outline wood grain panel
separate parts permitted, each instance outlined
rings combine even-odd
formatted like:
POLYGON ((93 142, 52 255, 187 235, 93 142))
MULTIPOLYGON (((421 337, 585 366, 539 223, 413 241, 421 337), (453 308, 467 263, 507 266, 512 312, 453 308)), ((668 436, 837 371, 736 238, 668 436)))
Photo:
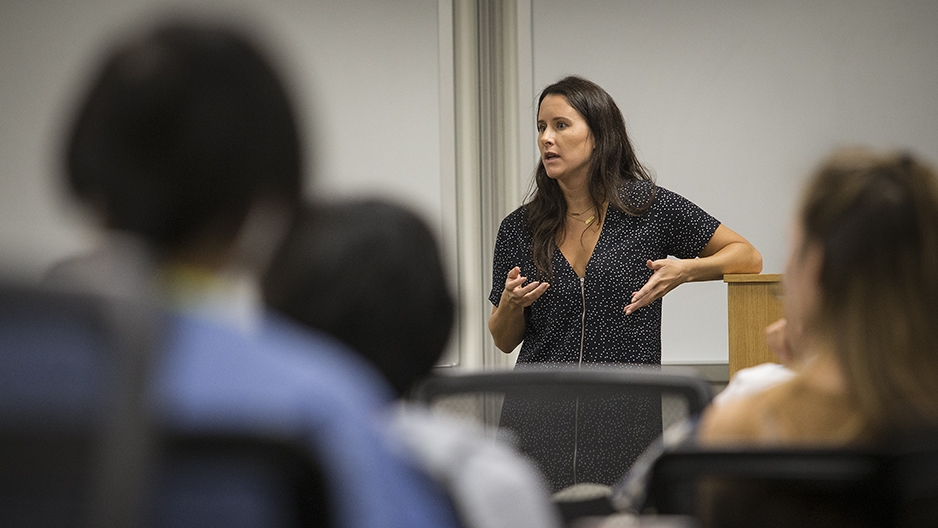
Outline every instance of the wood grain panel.
POLYGON ((731 378, 739 369, 767 362, 777 361, 774 355, 765 343, 765 327, 783 316, 783 311, 779 297, 781 274, 747 274, 745 275, 725 275, 724 280, 727 284, 728 306, 728 338, 729 374, 731 378))

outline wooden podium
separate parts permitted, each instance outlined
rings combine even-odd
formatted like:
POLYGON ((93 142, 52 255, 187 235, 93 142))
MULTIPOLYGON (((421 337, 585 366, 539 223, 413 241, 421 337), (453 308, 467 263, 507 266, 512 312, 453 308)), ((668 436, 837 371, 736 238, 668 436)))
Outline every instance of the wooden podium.
POLYGON ((730 274, 724 276, 724 281, 727 285, 728 305, 728 353, 730 378, 740 369, 767 362, 778 362, 775 356, 765 343, 765 327, 783 316, 782 306, 779 300, 781 274, 730 274))

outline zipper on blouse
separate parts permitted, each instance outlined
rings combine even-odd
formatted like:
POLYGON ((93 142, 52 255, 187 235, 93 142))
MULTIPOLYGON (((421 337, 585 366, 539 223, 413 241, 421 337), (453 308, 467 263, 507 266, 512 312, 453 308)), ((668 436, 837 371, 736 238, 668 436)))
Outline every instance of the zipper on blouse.
MULTIPOLYGON (((582 307, 581 316, 581 336, 579 356, 578 369, 582 367, 585 343, 585 330, 586 308, 585 285, 585 277, 579 277, 580 283, 582 307)), ((574 441, 573 464, 573 476, 574 484, 578 483, 577 472, 578 428, 578 418, 579 396, 575 401, 574 441)))
POLYGON ((579 277, 580 284, 582 305, 581 318, 581 335, 579 355, 578 369, 582 366, 585 343, 585 330, 586 308, 585 285, 585 276, 583 277, 579 277))

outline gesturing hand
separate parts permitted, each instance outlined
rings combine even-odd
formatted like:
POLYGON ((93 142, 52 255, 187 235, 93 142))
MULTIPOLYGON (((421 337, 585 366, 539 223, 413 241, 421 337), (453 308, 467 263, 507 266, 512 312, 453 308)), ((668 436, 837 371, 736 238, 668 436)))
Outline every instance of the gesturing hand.
POLYGON ((662 259, 654 261, 646 260, 646 266, 654 272, 644 286, 638 291, 632 293, 630 303, 624 309, 625 314, 629 315, 635 311, 650 304, 663 296, 681 284, 687 281, 685 266, 683 260, 662 259))
POLYGON ((509 271, 506 279, 504 293, 507 297, 508 302, 519 307, 527 307, 537 300, 546 290, 549 286, 549 283, 535 281, 525 285, 526 277, 520 276, 520 268, 516 266, 509 271))

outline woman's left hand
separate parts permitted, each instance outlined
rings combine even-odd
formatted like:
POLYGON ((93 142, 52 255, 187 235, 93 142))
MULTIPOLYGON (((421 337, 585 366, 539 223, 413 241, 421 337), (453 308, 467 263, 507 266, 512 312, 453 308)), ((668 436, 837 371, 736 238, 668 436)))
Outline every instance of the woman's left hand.
POLYGON ((685 261, 672 259, 662 259, 654 261, 646 260, 646 266, 654 272, 643 287, 638 291, 632 293, 629 305, 624 308, 625 315, 629 315, 638 309, 646 306, 665 295, 678 286, 688 281, 687 265, 685 261))
POLYGON ((646 261, 646 266, 654 272, 643 287, 631 296, 630 303, 622 310, 628 315, 641 308, 650 304, 685 282, 721 279, 726 273, 760 273, 762 269, 762 258, 760 253, 743 237, 721 224, 716 230, 697 258, 687 259, 664 259, 646 261))

